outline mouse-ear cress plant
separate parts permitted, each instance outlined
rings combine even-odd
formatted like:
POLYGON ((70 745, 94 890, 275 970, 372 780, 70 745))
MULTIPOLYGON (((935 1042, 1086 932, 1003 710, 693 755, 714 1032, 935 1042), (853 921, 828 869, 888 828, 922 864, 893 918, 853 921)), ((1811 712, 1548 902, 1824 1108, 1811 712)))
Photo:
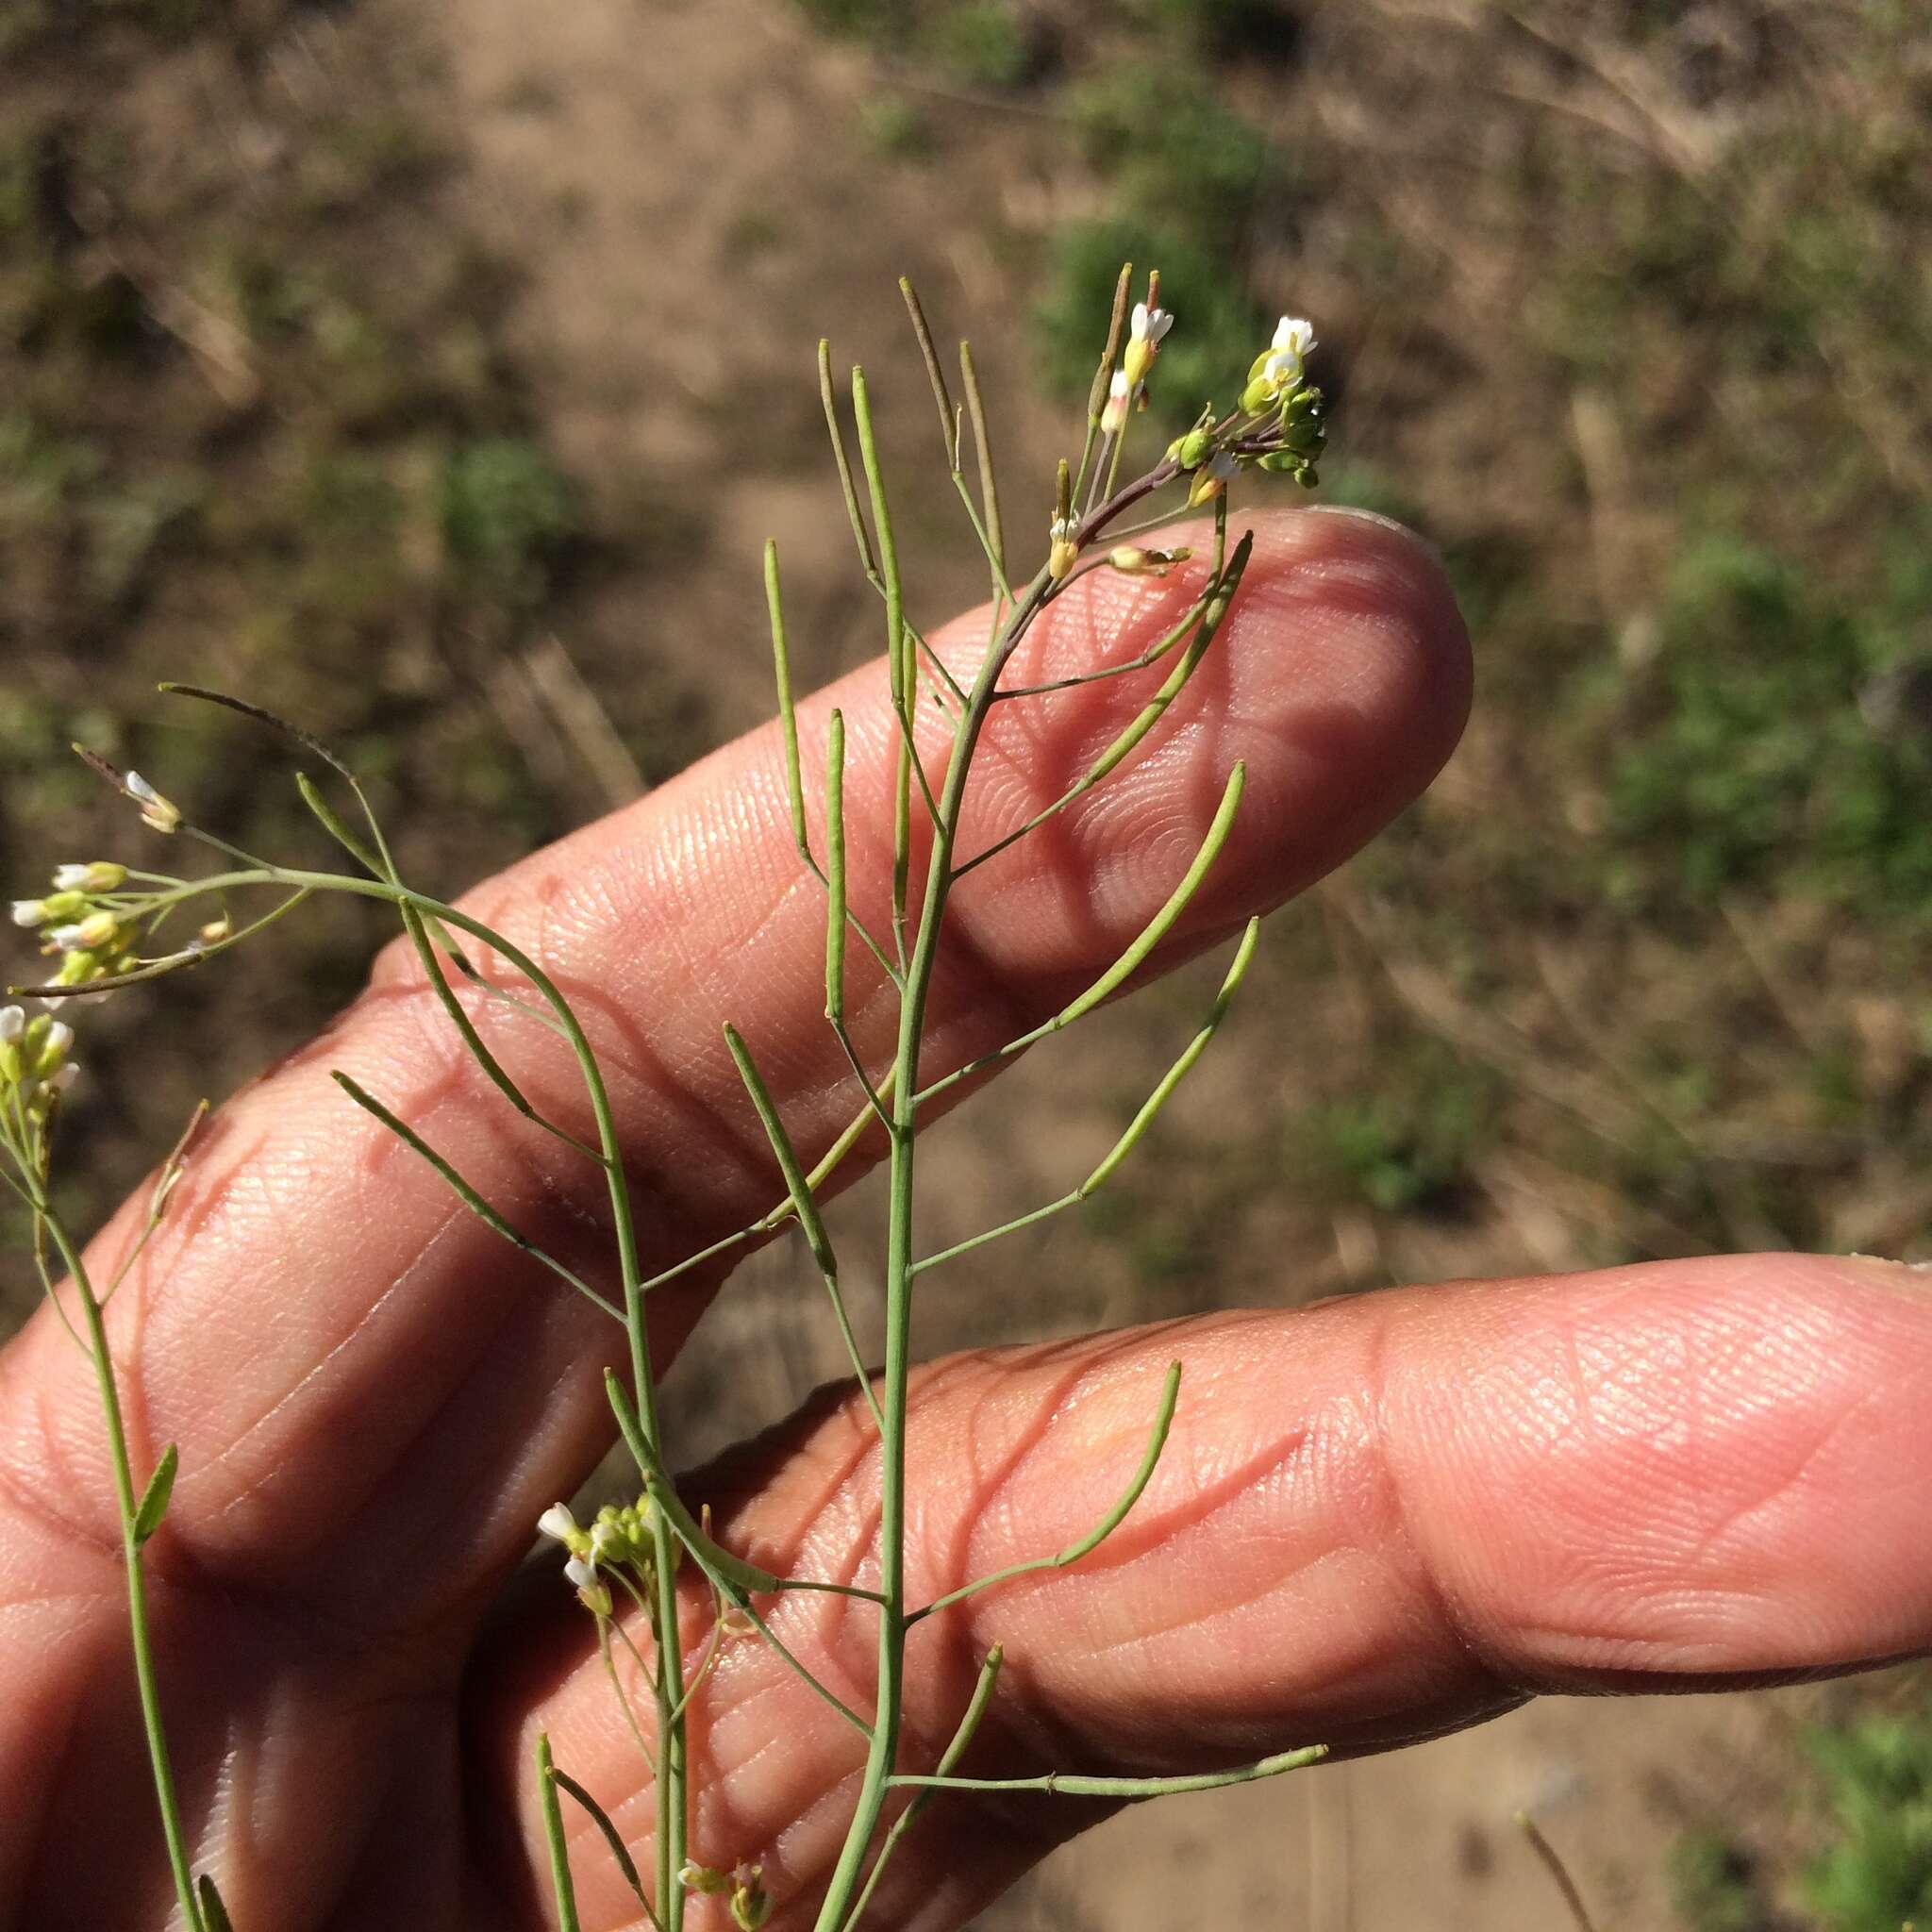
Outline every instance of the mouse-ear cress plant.
MULTIPOLYGON (((1032 1790, 1128 1799, 1247 1781, 1309 1763, 1316 1747, 1213 1775, 1143 1779, 1057 1774, 991 1781, 957 1770, 996 1687, 1003 1651, 990 1650, 946 1748, 930 1767, 906 1761, 901 1740, 908 1631, 1008 1577, 1079 1561, 1132 1510, 1155 1470, 1179 1398, 1178 1363, 1151 1395, 1147 1453, 1119 1501, 1084 1538, 924 1604, 908 1602, 905 1575, 907 1390, 918 1286, 926 1273, 1073 1206, 1111 1178, 1215 1033, 1253 957, 1251 922, 1202 1024, 1106 1158, 1057 1200, 940 1252, 921 1252, 914 1179, 921 1120, 947 1091, 1073 1024, 1124 984, 1178 921, 1228 838, 1244 783, 1236 764, 1203 843, 1159 911, 1108 970, 1049 1020, 967 1065, 930 1074, 923 1062, 927 1007, 956 886, 1108 779, 1140 746, 1192 678, 1240 590, 1252 539, 1227 542, 1228 487, 1254 469, 1314 484, 1324 431, 1321 391, 1307 381, 1310 324, 1285 317, 1223 414, 1208 404, 1148 471, 1121 480, 1128 422, 1146 400, 1174 316, 1161 308, 1158 274, 1137 303, 1124 268, 1091 392, 1078 461, 1058 464, 1039 568, 1016 575, 971 346, 959 345, 958 403, 915 293, 901 284, 939 414, 945 460, 991 575, 992 625, 976 670, 955 675, 909 615, 864 371, 854 369, 849 395, 859 462, 853 471, 826 343, 819 346, 820 391, 858 561, 882 604, 887 682, 898 733, 891 780, 891 874, 874 924, 857 912, 847 865, 844 719, 833 710, 814 788, 823 797, 823 830, 811 838, 775 547, 766 549, 766 584, 792 830, 800 858, 824 889, 825 1018, 851 1066, 851 1124, 810 1168, 793 1143, 746 1038, 726 1023, 724 1035, 783 1178, 783 1196, 747 1226, 647 1279, 603 1068, 575 1011, 541 964, 476 918, 406 883, 358 777, 315 738, 242 700, 186 686, 162 689, 239 710, 281 732, 347 788, 362 824, 349 824, 307 773, 294 780, 312 813, 353 864, 340 874, 275 863, 230 845, 142 776, 82 753, 153 830, 218 853, 223 868, 190 879, 107 859, 59 865, 44 892, 11 908, 50 962, 14 995, 58 1008, 208 961, 319 892, 355 893, 391 904, 451 1025, 507 1103, 605 1174, 620 1302, 517 1232, 442 1154, 344 1074, 342 1090, 429 1162, 474 1213, 600 1307, 623 1333, 623 1363, 606 1373, 612 1416, 636 1465, 637 1496, 581 1525, 560 1502, 538 1520, 594 1629, 614 1696, 655 1776, 653 1871, 641 1873, 608 1814, 539 1739, 537 1771, 559 1925, 579 1925, 560 1810, 566 1797, 591 1817, 654 1932, 679 1932, 692 1898, 717 1898, 741 1932, 757 1932, 774 1906, 756 1862, 714 1869, 689 1838, 702 1760, 688 1748, 688 1720, 726 1644, 768 1642, 867 1740, 864 1779, 815 1923, 819 1932, 854 1928, 911 1820, 945 1790, 1032 1790), (790 1224, 802 1232, 879 1442, 879 1536, 873 1587, 769 1574, 719 1544, 673 1483, 644 1317, 645 1298, 666 1283, 790 1224), (959 839, 977 748, 994 708, 1108 678, 1159 676, 1131 722, 1057 799, 971 850, 959 839), (1038 686, 1007 681, 1015 654, 1044 613, 1090 571, 1164 576, 1193 562, 1192 551, 1143 542, 1178 495, 1214 510, 1212 552, 1183 616, 1145 651, 1038 686), (818 1194, 870 1126, 883 1131, 888 1158, 882 1371, 865 1366, 818 1194), (859 1601, 876 1624, 876 1682, 864 1709, 850 1707, 785 1649, 764 1614, 778 1593, 829 1591, 859 1601), (471 1008, 492 999, 561 1035, 576 1057, 596 1132, 583 1140, 544 1117, 481 1038, 471 1008), (846 969, 856 943, 897 996, 897 1037, 890 1064, 869 1067, 846 1024, 846 969), (935 770, 916 748, 915 720, 930 707, 950 724, 950 745, 935 770), (708 1634, 689 1657, 678 1636, 680 1598, 695 1590, 711 1607, 708 1634), (247 919, 233 907, 268 897, 247 919)), ((158 1806, 182 1918, 196 1932, 225 1932, 230 1923, 213 1874, 192 1871, 160 1721, 142 1551, 164 1517, 177 1460, 172 1444, 137 1488, 102 1311, 164 1210, 190 1155, 192 1124, 158 1174, 145 1226, 112 1281, 95 1282, 53 1198, 52 1153, 76 1069, 68 1022, 15 1003, 0 1010, 0 1173, 31 1214, 34 1258, 50 1300, 96 1373, 117 1490, 138 1685, 158 1806)))

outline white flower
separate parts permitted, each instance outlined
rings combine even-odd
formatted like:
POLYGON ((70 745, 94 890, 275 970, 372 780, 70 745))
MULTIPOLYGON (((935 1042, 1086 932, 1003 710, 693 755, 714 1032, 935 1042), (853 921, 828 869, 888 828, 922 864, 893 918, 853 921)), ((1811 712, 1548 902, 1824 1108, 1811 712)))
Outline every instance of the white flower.
POLYGON ((11 1044, 19 1041, 25 1028, 26 1022, 25 1010, 20 1005, 11 1005, 0 1009, 0 1045, 11 1044))
POLYGON ((73 1028, 63 1023, 54 1022, 48 1027, 42 1046, 43 1058, 50 1062, 63 1059, 75 1039, 73 1028))
POLYGON ((1317 345, 1312 324, 1306 319, 1284 316, 1279 320, 1263 369, 1265 379, 1277 388, 1287 388, 1299 381, 1303 375, 1306 356, 1317 345))
POLYGON ((598 1588, 594 1536, 582 1530, 566 1506, 559 1502, 547 1507, 539 1518, 537 1527, 541 1535, 563 1543, 568 1553, 563 1572, 571 1584, 579 1591, 592 1591, 598 1588))
POLYGON ((538 1520, 537 1530, 543 1536, 567 1544, 574 1543, 581 1535, 571 1510, 561 1502, 554 1504, 544 1510, 538 1520))
POLYGON ((13 924, 22 927, 34 927, 40 925, 48 916, 47 908, 43 899, 13 900, 11 908, 11 919, 13 924))
POLYGON ((1103 408, 1100 421, 1101 430, 1107 434, 1117 434, 1124 426, 1132 388, 1124 369, 1115 371, 1110 383, 1108 400, 1103 408))
POLYGON ((1172 313, 1157 307, 1151 308, 1145 302, 1135 304, 1130 320, 1130 341, 1142 341, 1158 346, 1171 327, 1174 320, 1172 313))

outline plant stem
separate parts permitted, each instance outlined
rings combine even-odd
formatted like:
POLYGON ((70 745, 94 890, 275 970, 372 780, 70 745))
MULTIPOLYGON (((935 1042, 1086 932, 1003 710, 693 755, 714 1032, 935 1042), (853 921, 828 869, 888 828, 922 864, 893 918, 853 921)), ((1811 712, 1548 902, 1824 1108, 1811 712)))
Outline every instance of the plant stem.
POLYGON ((970 769, 1004 666, 1047 598, 1050 580, 1043 570, 1021 599, 999 641, 984 661, 956 730, 935 823, 925 891, 905 976, 893 1074, 890 1153, 883 1416, 880 1472, 880 1613, 878 1679, 871 1745, 857 1809, 816 1923, 816 1932, 839 1932, 852 1907, 894 1774, 902 1707, 907 1617, 904 1588, 905 1442, 913 1278, 914 1156, 920 1065, 926 1007, 953 873, 952 856, 970 769))
POLYGON ((190 1932, 204 1932, 205 1924, 196 1896, 162 1721, 149 1623, 143 1565, 135 1525, 138 1499, 128 1454, 125 1423, 101 1310, 79 1252, 44 1196, 36 1202, 36 1212, 50 1233, 75 1285, 87 1328, 111 1457, 127 1581, 131 1643, 153 1782, 177 1901, 190 1932))
MULTIPOLYGON (((867 1857, 894 1781, 903 1701, 906 1639, 909 1624, 904 1594, 905 1445, 913 1281, 914 1155, 924 1018, 949 893, 958 877, 952 858, 966 787, 980 735, 996 700, 999 680, 1019 643, 1058 588, 1043 568, 1023 592, 981 667, 958 720, 934 821, 926 886, 902 983, 897 1043, 891 1077, 884 1365, 881 1380, 880 1516, 878 1678, 871 1743, 855 1813, 815 1924, 815 1932, 841 1932, 861 1890, 867 1857)), ((1146 475, 1116 491, 1083 518, 1078 539, 1089 543, 1117 517, 1178 472, 1165 460, 1146 475)), ((904 622, 895 601, 888 622, 904 622)))

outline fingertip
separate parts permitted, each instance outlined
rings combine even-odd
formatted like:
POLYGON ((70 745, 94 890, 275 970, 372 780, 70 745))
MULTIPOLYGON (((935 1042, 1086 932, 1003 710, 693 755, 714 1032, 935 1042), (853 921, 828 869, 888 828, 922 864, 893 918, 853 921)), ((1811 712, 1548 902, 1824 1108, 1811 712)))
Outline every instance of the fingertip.
POLYGON ((1468 717, 1474 686, 1470 636, 1438 553, 1414 532, 1378 514, 1337 508, 1271 512, 1256 520, 1256 545, 1248 578, 1246 625, 1268 625, 1291 650, 1274 654, 1282 675, 1305 690, 1319 688, 1330 703, 1347 702, 1376 733, 1378 776, 1402 805, 1422 791, 1453 752, 1468 717))

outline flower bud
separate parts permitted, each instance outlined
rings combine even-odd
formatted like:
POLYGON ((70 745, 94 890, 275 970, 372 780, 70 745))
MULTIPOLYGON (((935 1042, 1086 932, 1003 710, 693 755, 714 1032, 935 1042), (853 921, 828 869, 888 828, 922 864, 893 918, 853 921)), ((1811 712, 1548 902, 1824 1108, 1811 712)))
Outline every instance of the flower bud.
POLYGON ((1146 379, 1161 341, 1173 324, 1173 315, 1158 307, 1158 275, 1150 277, 1149 300, 1136 305, 1131 313, 1129 340, 1124 358, 1124 373, 1129 389, 1137 388, 1146 379))
POLYGON ((1189 508, 1195 508, 1211 501, 1223 493, 1228 481, 1233 477, 1239 467, 1237 459, 1228 452, 1221 451, 1198 473, 1189 496, 1189 508))
POLYGON ((762 1883, 762 1867, 741 1865, 731 1874, 733 1886, 729 1906, 731 1917, 741 1932, 759 1932, 772 1910, 772 1901, 762 1883))
POLYGON ((726 1888, 729 1881, 725 1873, 688 1859, 679 1870, 678 1882, 688 1891, 706 1895, 722 1893, 726 1888))
POLYGON ((29 1035, 38 1034, 34 1071, 38 1078, 51 1077, 63 1063, 75 1039, 73 1028, 61 1022, 45 1022, 44 1031, 40 1030, 42 1023, 36 1022, 29 1035))
POLYGON ((54 885, 62 891, 90 894, 115 891, 125 881, 126 867, 110 861, 94 861, 83 864, 70 863, 58 866, 53 875, 54 885))
POLYGON ((1101 414, 1099 426, 1104 434, 1116 435, 1124 428, 1127 408, 1133 387, 1125 370, 1115 370, 1109 388, 1108 395, 1101 414))
POLYGON ((1175 457, 1183 469, 1191 471, 1199 468, 1211 453, 1214 441, 1214 425, 1211 422, 1190 431, 1179 440, 1175 457))
POLYGON ((1062 580, 1071 573, 1077 559, 1078 546, 1074 540, 1075 525, 1072 517, 1057 517, 1050 525, 1050 551, 1048 562, 1048 574, 1056 581, 1062 580))
POLYGON ((178 828, 182 818, 179 808, 161 794, 137 772, 129 770, 124 780, 125 792, 141 807, 143 823, 161 833, 172 833, 178 828))
POLYGON ((1109 551, 1107 560, 1113 569, 1126 575, 1165 576, 1173 564, 1188 559, 1193 553, 1188 545, 1167 550, 1124 545, 1109 551))

